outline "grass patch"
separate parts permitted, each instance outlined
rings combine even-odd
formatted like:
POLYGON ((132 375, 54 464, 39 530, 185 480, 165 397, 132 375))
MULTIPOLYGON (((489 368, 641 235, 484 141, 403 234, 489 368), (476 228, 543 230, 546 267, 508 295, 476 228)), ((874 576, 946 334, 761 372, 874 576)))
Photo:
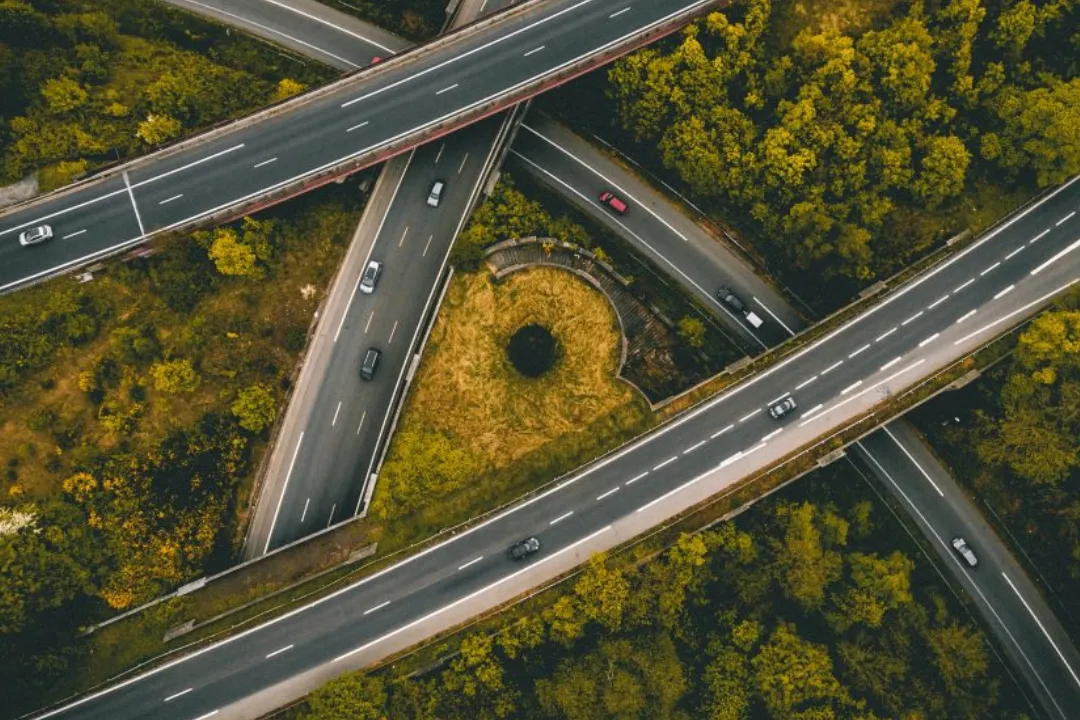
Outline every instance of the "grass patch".
POLYGON ((622 340, 613 310, 605 297, 573 274, 553 268, 536 268, 512 274, 496 285, 487 274, 459 274, 452 281, 413 389, 408 399, 373 500, 372 517, 389 522, 382 541, 391 548, 422 537, 526 491, 538 483, 603 452, 615 438, 640 433, 651 421, 645 399, 617 376, 622 340), (552 369, 536 379, 519 374, 507 357, 507 343, 517 330, 532 323, 550 329, 558 347, 558 357, 552 369))

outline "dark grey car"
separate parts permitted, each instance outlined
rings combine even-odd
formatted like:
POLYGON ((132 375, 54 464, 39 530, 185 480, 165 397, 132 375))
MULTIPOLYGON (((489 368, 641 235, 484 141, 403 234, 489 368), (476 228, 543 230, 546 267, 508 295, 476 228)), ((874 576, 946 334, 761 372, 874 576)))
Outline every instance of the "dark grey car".
POLYGON ((510 548, 508 553, 510 558, 514 560, 520 560, 528 557, 537 552, 540 548, 540 541, 535 537, 530 537, 516 543, 510 548))

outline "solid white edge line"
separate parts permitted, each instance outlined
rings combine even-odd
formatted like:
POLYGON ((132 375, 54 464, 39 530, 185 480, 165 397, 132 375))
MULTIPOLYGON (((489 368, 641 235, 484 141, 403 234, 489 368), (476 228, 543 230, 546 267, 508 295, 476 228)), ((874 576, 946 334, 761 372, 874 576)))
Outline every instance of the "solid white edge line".
POLYGON ((181 166, 173 169, 137 182, 131 185, 134 189, 150 184, 218 158, 244 148, 246 143, 240 143, 236 145, 214 153, 181 166))
POLYGON ((270 659, 293 648, 295 644, 291 644, 266 654, 265 659, 270 659))
MULTIPOLYGON (((1036 670, 1022 647, 991 603, 975 582, 964 573, 960 573, 961 577, 966 577, 972 588, 983 602, 997 621, 1037 679, 1063 719, 1067 719, 1060 706, 1036 670)), ((937 532, 919 509, 881 464, 865 447, 859 440, 854 443, 859 446, 881 471, 908 505, 946 552, 942 554, 962 569, 964 569, 948 545, 937 532)))
POLYGON ((293 455, 279 499, 272 519, 270 528, 267 534, 267 539, 263 553, 265 554, 268 550, 276 524, 277 519, 280 511, 283 499, 286 493, 287 489, 303 439, 305 431, 301 431, 293 455))
POLYGON ((793 331, 770 309, 760 299, 753 295, 751 295, 751 299, 755 302, 770 316, 778 323, 793 337, 796 333, 793 331))
POLYGON ((762 437, 760 442, 764 443, 775 437, 780 434, 783 430, 783 428, 779 428, 775 430, 762 437))
POLYGON ((1067 660, 1042 623, 1033 611, 1027 601, 1015 586, 1006 573, 1002 570, 1002 575, 1010 587, 1020 600, 1058 656, 1078 687, 1080 687, 1080 680, 1067 660))
POLYGON ((347 29, 330 22, 313 14, 302 11, 286 3, 275 0, 262 0, 262 1, 280 8, 294 13, 312 21, 326 26, 374 46, 389 53, 396 53, 393 49, 385 46, 360 34, 347 29))
POLYGON ((216 716, 220 711, 216 709, 212 711, 193 719, 196 720, 207 720, 212 717, 216 716))
POLYGON ((469 567, 478 562, 482 561, 484 556, 479 556, 465 563, 457 568, 459 572, 460 571, 465 569, 469 567))
POLYGON ((164 702, 167 703, 171 701, 187 694, 193 691, 193 687, 189 687, 186 689, 169 696, 164 699, 164 702))
MULTIPOLYGON (((925 357, 911 364, 897 372, 849 397, 832 406, 828 412, 832 412, 866 394, 875 390, 879 387, 904 374, 925 362, 925 357)), ((801 427, 824 416, 828 413, 823 413, 803 421, 798 426, 801 427)))
POLYGON ((933 479, 929 473, 921 466, 915 458, 908 450, 895 436, 891 431, 888 426, 883 426, 886 433, 900 449, 908 459, 919 471, 927 481, 933 487, 940 497, 944 497, 944 492, 933 479))
POLYGON ((941 333, 935 333, 930 336, 926 338, 918 343, 918 347, 921 348, 928 344, 939 337, 941 333))
POLYGON ((256 626, 163 664, 38 716, 35 720, 43 720, 154 675, 283 621, 360 587, 383 575, 396 570, 529 506, 610 464, 627 453, 664 435, 759 383, 825 343, 865 321, 982 246, 1072 185, 1080 179, 1078 174, 1037 202, 1017 213, 963 250, 923 275, 904 285, 884 300, 784 359, 691 410, 669 424, 658 428, 650 435, 598 461, 567 481, 540 493, 481 522, 442 542, 425 549, 354 583, 256 626))
POLYGON ((442 607, 362 645, 335 658, 332 662, 343 660, 400 634, 459 605, 466 603, 483 594, 545 563, 553 560, 561 555, 571 551, 578 546, 588 542, 610 529, 612 525, 608 525, 600 529, 550 555, 543 557, 529 565, 442 607))
POLYGON ((1080 239, 1078 239, 1063 250, 1054 255, 1048 260, 1029 272, 1033 276, 1040 272, 1077 248, 1080 247, 1080 239))
POLYGON ((1005 315, 975 331, 955 341, 953 345, 958 345, 991 328, 1006 321, 1006 320, 1031 308, 1042 304, 1047 300, 1061 293, 1080 280, 1080 278, 1074 278, 1074 279, 1052 291, 1029 303, 1005 315))

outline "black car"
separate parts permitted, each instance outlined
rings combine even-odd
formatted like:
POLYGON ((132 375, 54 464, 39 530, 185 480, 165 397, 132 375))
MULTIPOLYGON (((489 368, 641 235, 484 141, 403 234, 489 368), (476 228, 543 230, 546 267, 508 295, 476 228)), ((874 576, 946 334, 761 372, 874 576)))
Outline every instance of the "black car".
POLYGON ((520 541, 511 546, 508 553, 510 558, 514 560, 519 560, 527 558, 537 552, 540 548, 540 541, 535 537, 530 537, 520 541))
POLYGON ((375 348, 369 348, 366 353, 363 360, 360 371, 361 378, 365 380, 372 380, 378 365, 381 355, 381 351, 375 348))

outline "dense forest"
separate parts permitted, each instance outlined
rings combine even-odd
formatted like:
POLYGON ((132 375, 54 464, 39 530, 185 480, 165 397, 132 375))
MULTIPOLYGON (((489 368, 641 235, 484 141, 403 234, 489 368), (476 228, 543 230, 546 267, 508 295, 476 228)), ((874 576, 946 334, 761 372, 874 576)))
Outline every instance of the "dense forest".
POLYGON ((925 428, 933 443, 955 469, 955 476, 1005 522, 1007 531, 1049 584, 1049 600, 1057 599, 1062 621, 1080 638, 1080 614, 1074 599, 1080 595, 1080 412, 1080 310, 1058 310, 1040 315, 1021 335, 1012 358, 960 394, 946 394, 915 414, 916 421, 925 428))
POLYGON ((633 570, 598 557, 564 589, 531 612, 513 612, 495 628, 469 632, 448 662, 417 677, 392 669, 373 675, 356 674, 334 681, 313 695, 298 715, 309 720, 464 720, 554 718, 569 720, 737 720, 750 717, 783 720, 896 719, 1007 720, 1025 717, 1015 689, 987 645, 928 564, 915 565, 911 546, 898 547, 899 527, 846 464, 837 464, 806 478, 775 502, 763 503, 732 521, 696 535, 684 535, 673 548, 633 570))
POLYGON ((0 0, 0 183, 16 181, 32 171, 40 171, 39 182, 43 190, 59 187, 103 164, 141 152, 227 118, 246 113, 334 76, 333 71, 289 58, 252 39, 151 0, 0 0))
POLYGON ((935 0, 796 3, 748 0, 691 25, 677 38, 653 45, 617 62, 607 74, 607 102, 600 101, 595 80, 588 78, 539 102, 577 123, 595 128, 681 184, 703 208, 741 226, 792 285, 823 311, 847 300, 854 289, 898 270, 946 235, 963 229, 975 203, 988 203, 979 221, 990 222, 1039 188, 1057 184, 1080 171, 1080 29, 1074 0, 935 0), (1013 197, 994 199, 1012 187, 1013 197))

